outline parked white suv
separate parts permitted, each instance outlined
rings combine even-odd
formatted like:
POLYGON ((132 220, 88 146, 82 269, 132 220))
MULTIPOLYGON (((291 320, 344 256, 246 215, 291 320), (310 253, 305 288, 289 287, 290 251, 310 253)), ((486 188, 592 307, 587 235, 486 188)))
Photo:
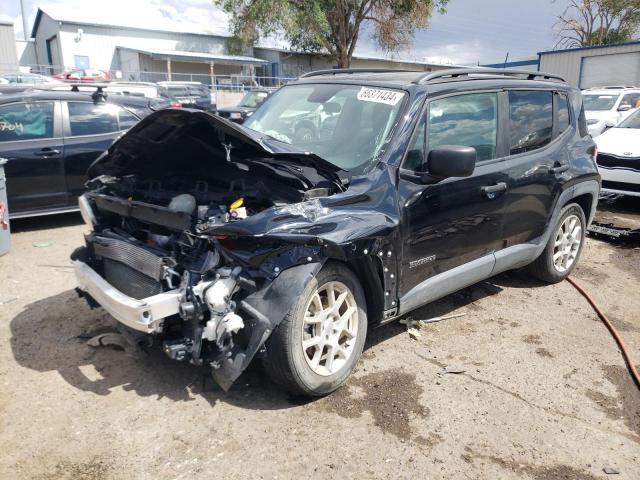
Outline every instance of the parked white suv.
POLYGON ((588 130, 592 137, 596 137, 602 133, 607 129, 616 125, 627 117, 640 106, 640 88, 636 87, 613 86, 593 88, 582 91, 585 113, 587 121, 588 130))

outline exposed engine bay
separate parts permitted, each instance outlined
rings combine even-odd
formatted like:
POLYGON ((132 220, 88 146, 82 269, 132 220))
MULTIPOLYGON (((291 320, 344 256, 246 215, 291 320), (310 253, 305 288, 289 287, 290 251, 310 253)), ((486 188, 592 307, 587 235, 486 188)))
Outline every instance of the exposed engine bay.
POLYGON ((304 152, 276 152, 246 134, 238 127, 209 115, 169 111, 156 113, 136 126, 93 164, 89 172, 88 192, 80 198, 81 214, 93 231, 85 237, 85 245, 72 254, 80 286, 78 291, 92 306, 103 305, 133 336, 148 338, 149 333, 171 359, 212 366, 213 378, 227 390, 260 348, 295 297, 322 264, 320 253, 322 242, 285 242, 266 233, 266 226, 280 222, 302 217, 307 224, 328 211, 319 201, 345 189, 331 165, 304 152))

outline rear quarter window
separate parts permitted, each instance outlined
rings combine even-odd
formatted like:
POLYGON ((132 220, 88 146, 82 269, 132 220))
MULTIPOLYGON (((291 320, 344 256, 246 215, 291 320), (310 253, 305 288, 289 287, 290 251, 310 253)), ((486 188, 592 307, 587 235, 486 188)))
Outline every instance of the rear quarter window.
POLYGON ((509 126, 510 155, 514 155, 534 150, 545 146, 551 142, 553 126, 553 99, 551 91, 509 91, 509 111, 510 109, 509 126))
POLYGON ((557 110, 558 130, 558 134, 562 134, 564 131, 568 130, 571 122, 570 117, 568 97, 564 94, 557 94, 557 110))

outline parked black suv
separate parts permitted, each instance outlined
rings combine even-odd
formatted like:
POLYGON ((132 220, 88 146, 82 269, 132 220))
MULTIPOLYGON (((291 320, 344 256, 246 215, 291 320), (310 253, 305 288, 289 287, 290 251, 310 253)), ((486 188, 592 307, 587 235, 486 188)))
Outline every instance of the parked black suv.
POLYGON ((35 89, 0 96, 0 157, 9 160, 5 166, 9 211, 11 218, 17 218, 78 210, 78 196, 85 190, 86 172, 89 165, 125 131, 154 110, 154 105, 147 98, 122 95, 105 95, 94 89, 94 93, 35 89))
POLYGON ((154 113, 134 127, 89 168, 90 191, 80 199, 81 211, 93 231, 72 256, 81 295, 110 312, 133 338, 157 341, 171 358, 211 367, 215 380, 227 390, 256 355, 262 356, 268 372, 289 390, 310 395, 328 394, 343 383, 360 357, 368 329, 389 322, 422 305, 503 271, 526 266, 546 282, 559 282, 573 270, 580 255, 586 229, 596 209, 600 181, 594 159, 594 144, 586 129, 580 92, 555 76, 535 72, 469 69, 423 73, 415 72, 335 70, 311 73, 277 91, 241 126, 202 112, 171 110, 154 113), (314 117, 315 134, 297 134, 314 117))

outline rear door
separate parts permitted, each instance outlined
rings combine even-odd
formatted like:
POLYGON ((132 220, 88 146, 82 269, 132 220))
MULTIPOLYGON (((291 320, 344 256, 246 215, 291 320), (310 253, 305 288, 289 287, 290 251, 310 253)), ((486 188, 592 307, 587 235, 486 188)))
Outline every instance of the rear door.
POLYGON ((76 205, 78 196, 85 190, 84 184, 87 180, 86 172, 91 163, 103 152, 125 131, 137 123, 138 118, 120 106, 109 103, 98 103, 79 101, 64 102, 63 114, 64 122, 64 142, 65 150, 64 169, 70 204, 76 205))
POLYGON ((505 198, 505 220, 504 231, 506 246, 525 243, 540 237, 546 230, 556 200, 564 183, 566 172, 569 167, 569 153, 566 148, 566 138, 572 134, 575 123, 570 112, 568 99, 566 93, 547 90, 512 90, 508 92, 509 104, 509 118, 507 124, 507 136, 509 144, 508 175, 508 188, 505 198))
POLYGON ((403 206, 402 227, 404 241, 401 282, 401 295, 432 276, 487 256, 486 267, 490 273, 493 263, 490 255, 501 247, 505 180, 505 160, 499 134, 499 108, 501 96, 496 91, 455 95, 431 100, 415 134, 401 171, 400 188, 400 201, 403 206), (475 172, 468 178, 448 178, 429 185, 422 184, 418 179, 420 164, 431 149, 446 145, 472 146, 478 151, 475 172))
POLYGON ((62 138, 60 104, 55 101, 35 101, 31 102, 17 102, 0 106, 0 156, 8 160, 5 168, 7 179, 7 196, 12 216, 60 207, 67 203, 67 195, 63 164, 63 154, 64 150, 62 138))

